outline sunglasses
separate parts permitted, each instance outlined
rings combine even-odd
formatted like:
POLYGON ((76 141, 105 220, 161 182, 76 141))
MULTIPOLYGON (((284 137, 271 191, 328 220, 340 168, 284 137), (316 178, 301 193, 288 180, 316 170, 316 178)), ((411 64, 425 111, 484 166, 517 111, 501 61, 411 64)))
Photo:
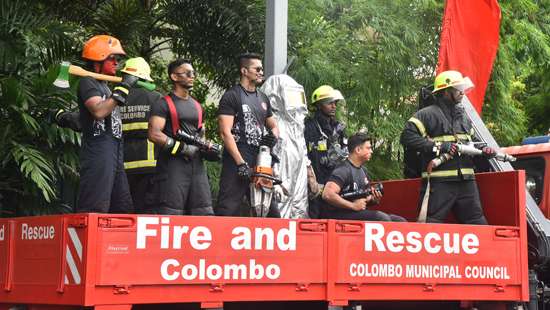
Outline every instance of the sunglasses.
POLYGON ((174 74, 181 76, 185 76, 189 78, 197 76, 196 75, 196 71, 192 70, 184 72, 174 72, 174 74))
POLYGON ((120 62, 121 62, 122 59, 123 58, 117 55, 112 55, 114 54, 110 55, 104 60, 106 60, 120 62))
POLYGON ((246 67, 249 69, 255 70, 257 73, 262 72, 263 72, 264 68, 263 70, 263 67, 246 67))

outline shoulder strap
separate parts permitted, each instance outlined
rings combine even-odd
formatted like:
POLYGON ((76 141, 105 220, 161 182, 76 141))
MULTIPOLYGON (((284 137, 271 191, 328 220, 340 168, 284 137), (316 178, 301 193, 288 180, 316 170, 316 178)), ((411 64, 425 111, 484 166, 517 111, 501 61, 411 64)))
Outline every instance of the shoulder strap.
POLYGON ((177 134, 177 132, 180 128, 179 118, 178 117, 176 108, 174 103, 172 99, 169 95, 163 96, 166 101, 170 112, 171 121, 172 125, 172 131, 174 138, 177 134))
MULTIPOLYGON (((164 98, 167 102, 170 113, 171 120, 172 124, 172 131, 174 136, 176 136, 177 132, 180 128, 179 118, 178 117, 176 108, 174 103, 172 99, 169 95, 164 96, 164 98)), ((193 97, 191 97, 192 99, 198 114, 198 123, 197 128, 199 131, 202 127, 202 115, 203 113, 202 108, 199 102, 193 97)))
POLYGON ((200 130, 202 127, 202 119, 203 113, 201 105, 196 98, 195 98, 191 96, 195 105, 198 115, 198 119, 197 130, 200 130))

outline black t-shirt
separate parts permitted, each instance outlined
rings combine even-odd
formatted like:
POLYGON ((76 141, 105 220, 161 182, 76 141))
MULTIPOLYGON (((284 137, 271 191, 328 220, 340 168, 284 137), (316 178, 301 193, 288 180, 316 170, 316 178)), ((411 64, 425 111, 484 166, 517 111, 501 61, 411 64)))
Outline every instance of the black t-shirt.
POLYGON ((91 97, 98 96, 104 100, 111 96, 111 92, 105 82, 99 81, 89 77, 84 77, 80 79, 77 91, 80 115, 80 122, 82 126, 82 132, 84 138, 112 136, 120 140, 122 137, 122 124, 120 110, 118 106, 108 116, 101 120, 96 120, 85 105, 84 103, 91 97))
POLYGON ((352 164, 349 160, 347 160, 341 164, 334 169, 327 182, 334 182, 339 185, 341 189, 340 193, 343 193, 355 191, 363 189, 370 183, 370 179, 368 175, 367 170, 363 167, 357 167, 352 164))
POLYGON ((218 109, 218 115, 230 115, 235 116, 232 131, 237 145, 244 144, 254 146, 259 146, 261 138, 263 134, 265 124, 265 120, 273 115, 270 103, 266 95, 258 90, 251 92, 247 91, 239 84, 227 90, 221 98, 218 109))
MULTIPOLYGON (((170 96, 174 102, 180 123, 180 128, 184 127, 183 123, 190 129, 192 134, 196 133, 198 128, 199 112, 196 101, 190 96, 186 99, 181 98, 170 92, 170 96)), ((151 116, 158 116, 166 119, 166 122, 163 133, 173 138, 171 114, 166 101, 163 97, 159 99, 158 103, 151 106, 151 116)))

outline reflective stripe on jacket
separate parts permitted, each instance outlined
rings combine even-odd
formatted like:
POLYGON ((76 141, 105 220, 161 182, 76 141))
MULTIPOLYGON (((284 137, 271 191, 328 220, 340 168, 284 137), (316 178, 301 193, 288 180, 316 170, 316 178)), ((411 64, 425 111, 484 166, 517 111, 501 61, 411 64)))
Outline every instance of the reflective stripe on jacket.
MULTIPOLYGON (((422 109, 417 112, 409 119, 401 136, 401 143, 406 147, 416 151, 420 152, 422 164, 422 177, 427 178, 426 168, 429 162, 436 157, 434 146, 436 142, 459 142, 466 143, 473 140, 473 129, 471 123, 460 106, 447 104, 443 99, 438 99, 436 103, 422 109)), ((474 179, 474 165, 471 157, 466 155, 455 155, 453 159, 449 160, 433 170, 430 177, 434 180, 447 181, 453 181, 469 179, 474 179)))
POLYGON ((148 120, 151 105, 156 103, 161 97, 160 93, 148 91, 141 88, 133 88, 128 97, 126 106, 121 107, 121 112, 123 125, 124 149, 124 166, 127 173, 153 173, 155 169, 157 154, 154 144, 148 140, 148 120))

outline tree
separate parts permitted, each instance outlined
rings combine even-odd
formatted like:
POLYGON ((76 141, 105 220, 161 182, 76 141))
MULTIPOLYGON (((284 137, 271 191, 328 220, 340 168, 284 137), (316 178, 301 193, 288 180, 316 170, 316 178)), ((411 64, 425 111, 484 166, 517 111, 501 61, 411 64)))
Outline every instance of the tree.
POLYGON ((528 134, 540 134, 545 133, 549 125, 547 120, 550 110, 550 103, 547 90, 550 77, 548 70, 550 63, 550 3, 546 1, 514 1, 500 2, 502 12, 502 16, 499 48, 491 79, 489 83, 483 110, 483 116, 490 130, 501 145, 512 145, 517 144, 528 134))
POLYGON ((75 146, 79 143, 79 136, 74 133, 51 126, 45 119, 46 111, 56 102, 69 105, 74 99, 70 93, 61 93, 50 87, 57 73, 50 68, 65 56, 73 54, 74 40, 68 35, 69 27, 50 19, 32 4, 6 0, 1 0, 0 47, 0 114, 5 121, 0 122, 0 131, 2 135, 0 142, 0 200, 0 215, 39 213, 52 211, 46 207, 57 198, 56 181, 60 178, 74 176, 78 165, 75 146))
POLYGON ((432 82, 437 56, 437 46, 441 15, 443 8, 442 4, 436 1, 317 1, 305 3, 291 3, 289 29, 290 36, 289 52, 297 56, 296 66, 291 67, 291 73, 305 88, 308 94, 321 84, 328 84, 342 91, 346 100, 345 108, 340 111, 343 117, 347 120, 349 131, 366 130, 375 138, 375 155, 370 166, 376 178, 394 178, 401 177, 401 168, 399 158, 400 148, 398 138, 405 122, 412 114, 416 107, 416 95, 419 88, 432 82))
MULTIPOLYGON (((367 130, 376 140, 373 162, 369 164, 377 178, 385 179, 401 177, 399 134, 404 124, 416 109, 416 95, 419 87, 433 83, 439 46, 439 37, 444 3, 440 1, 421 0, 415 1, 319 1, 290 2, 289 33, 289 53, 298 57, 290 72, 310 92, 320 85, 329 84, 341 90, 346 98, 346 106, 339 112, 348 121, 349 131, 367 130)), ((483 117, 489 129, 499 143, 504 146, 519 143, 526 134, 542 134, 548 128, 550 75, 548 68, 550 63, 550 2, 529 0, 501 1, 502 15, 500 45, 486 94, 483 110, 483 117)))

